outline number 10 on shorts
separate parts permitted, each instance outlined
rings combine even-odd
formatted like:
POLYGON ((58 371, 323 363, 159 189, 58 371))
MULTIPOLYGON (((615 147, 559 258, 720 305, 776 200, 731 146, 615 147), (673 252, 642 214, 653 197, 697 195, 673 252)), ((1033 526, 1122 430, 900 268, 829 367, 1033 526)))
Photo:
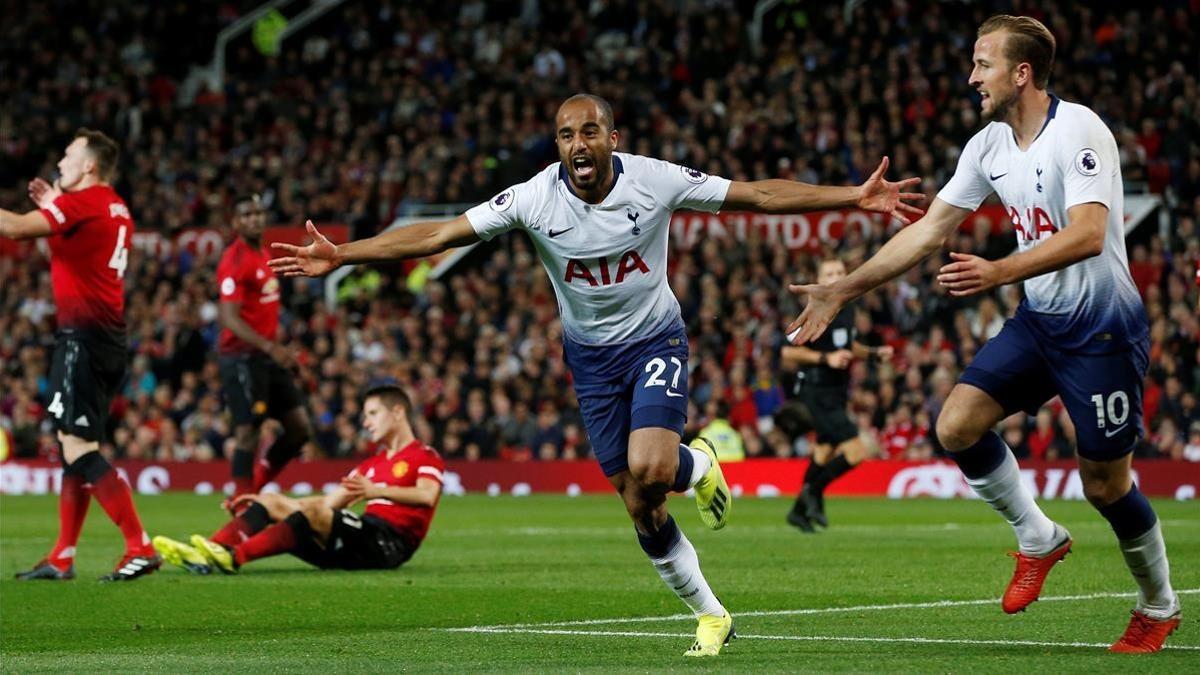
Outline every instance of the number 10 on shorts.
POLYGON ((1104 394, 1095 394, 1091 398, 1096 410, 1098 428, 1105 429, 1107 424, 1118 427, 1124 424, 1128 418, 1130 412, 1128 395, 1123 391, 1119 390, 1109 395, 1106 400, 1104 394))

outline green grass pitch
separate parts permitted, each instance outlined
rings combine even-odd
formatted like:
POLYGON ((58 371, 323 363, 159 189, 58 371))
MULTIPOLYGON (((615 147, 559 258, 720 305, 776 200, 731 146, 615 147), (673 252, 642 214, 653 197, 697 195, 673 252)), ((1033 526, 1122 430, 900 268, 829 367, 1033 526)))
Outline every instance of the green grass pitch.
MULTIPOLYGON (((668 670, 962 672, 1099 671, 1200 672, 1200 578, 1200 513, 1195 504, 1156 500, 1185 611, 1185 623, 1158 655, 1133 657, 1107 654, 1102 647, 1117 638, 1127 623, 1134 588, 1107 524, 1084 503, 1050 502, 1045 510, 1073 531, 1076 551, 1052 572, 1041 600, 1022 615, 1005 616, 997 600, 1011 572, 1011 532, 986 505, 975 501, 830 499, 831 530, 805 536, 783 523, 787 500, 738 499, 725 531, 705 531, 689 498, 672 498, 672 510, 701 555, 706 576, 735 616, 739 637, 713 662, 696 663, 682 657, 695 626, 681 603, 665 588, 641 552, 620 503, 614 496, 445 497, 424 547, 407 566, 392 572, 320 572, 286 556, 253 563, 238 576, 195 577, 172 567, 132 584, 95 583, 120 556, 120 536, 95 504, 81 541, 75 582, 15 582, 11 574, 36 561, 50 546, 57 522, 54 497, 3 497, 0 508, 0 671, 197 671, 252 672, 541 671, 659 671, 668 670)), ((194 532, 208 533, 224 521, 214 496, 166 495, 136 499, 150 532, 183 538, 194 532)))

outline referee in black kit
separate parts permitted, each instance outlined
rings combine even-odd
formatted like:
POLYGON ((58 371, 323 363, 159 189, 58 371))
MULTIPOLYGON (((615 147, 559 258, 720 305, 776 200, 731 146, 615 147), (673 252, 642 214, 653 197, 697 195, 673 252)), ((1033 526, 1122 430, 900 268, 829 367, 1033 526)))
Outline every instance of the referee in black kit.
MULTIPOLYGON (((793 398, 806 410, 802 415, 816 432, 816 444, 813 448, 801 491, 787 517, 787 522, 807 533, 815 532, 814 524, 826 528, 829 524, 824 511, 824 490, 833 481, 853 468, 867 456, 869 449, 859 437, 859 430, 847 413, 849 378, 849 367, 853 360, 872 357, 889 360, 893 352, 891 346, 869 347, 858 342, 855 326, 855 307, 847 304, 834 319, 822 336, 809 346, 784 345, 781 355, 783 368, 796 370, 793 398)), ((829 258, 819 262, 817 280, 820 285, 830 285, 846 275, 845 263, 837 258, 829 258)))

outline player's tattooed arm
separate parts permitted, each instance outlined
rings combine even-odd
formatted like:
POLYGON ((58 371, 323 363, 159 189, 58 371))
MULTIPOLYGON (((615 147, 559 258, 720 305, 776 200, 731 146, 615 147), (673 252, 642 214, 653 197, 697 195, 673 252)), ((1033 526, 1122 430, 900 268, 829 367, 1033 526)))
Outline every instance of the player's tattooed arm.
POLYGON ((937 280, 955 296, 968 296, 1060 269, 1080 261, 1100 254, 1103 250, 1109 210, 1104 204, 1091 202, 1071 207, 1068 211, 1068 225, 1035 247, 996 261, 991 261, 972 255, 955 252, 950 253, 953 262, 942 267, 937 280))
POLYGON ((480 239, 464 214, 452 220, 443 222, 422 222, 390 230, 370 238, 335 245, 322 235, 310 220, 305 225, 314 242, 303 247, 282 243, 273 243, 272 247, 285 253, 284 257, 275 258, 268 263, 276 272, 285 276, 322 276, 345 264, 370 263, 424 257, 452 248, 476 242, 480 239))
POLYGON ((905 192, 916 187, 921 179, 914 176, 894 183, 883 178, 890 163, 885 156, 874 172, 861 186, 823 186, 779 179, 748 182, 732 182, 723 205, 724 209, 780 214, 829 209, 856 208, 886 214, 907 225, 911 223, 910 217, 919 217, 924 212, 907 202, 920 203, 925 197, 921 192, 905 192))

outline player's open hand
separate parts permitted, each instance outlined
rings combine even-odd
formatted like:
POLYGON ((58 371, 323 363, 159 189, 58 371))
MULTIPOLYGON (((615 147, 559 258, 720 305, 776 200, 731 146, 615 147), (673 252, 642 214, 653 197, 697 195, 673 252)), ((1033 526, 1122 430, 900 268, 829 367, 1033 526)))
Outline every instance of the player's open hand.
POLYGON ((35 178, 28 185, 28 193, 32 201, 40 208, 48 208, 62 193, 57 181, 52 185, 41 178, 35 178))
POLYGON ((937 281, 954 296, 962 297, 980 293, 1005 284, 1007 281, 1001 267, 996 262, 968 254, 951 252, 950 257, 954 261, 940 268, 937 281))
POLYGON ((789 291, 795 294, 808 296, 808 302, 800 315, 787 326, 787 337, 792 344, 801 345, 817 339, 825 330, 841 309, 844 303, 833 289, 833 285, 801 284, 789 284, 789 291))
POLYGON ((285 252, 285 256, 272 259, 267 264, 277 273, 287 277, 304 276, 316 277, 326 275, 341 265, 337 255, 337 247, 316 229, 312 221, 308 220, 306 224, 307 233, 314 239, 312 243, 304 247, 278 242, 272 243, 272 248, 285 252))
POLYGON ((911 224, 913 217, 920 217, 925 212, 907 202, 921 203, 925 198, 924 194, 917 192, 904 192, 915 187, 922 180, 918 177, 911 177, 895 183, 883 179, 889 165, 889 158, 885 156, 876 170, 860 187, 861 195, 857 203, 861 209, 890 215, 906 225, 911 224))

